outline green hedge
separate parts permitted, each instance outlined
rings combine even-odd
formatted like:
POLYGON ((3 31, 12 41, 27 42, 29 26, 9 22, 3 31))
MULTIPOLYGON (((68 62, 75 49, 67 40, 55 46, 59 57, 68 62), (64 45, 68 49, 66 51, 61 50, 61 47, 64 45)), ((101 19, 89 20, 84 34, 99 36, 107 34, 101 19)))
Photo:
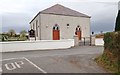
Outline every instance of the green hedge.
POLYGON ((104 35, 104 46, 105 50, 109 50, 115 57, 117 56, 120 49, 120 32, 109 32, 105 34, 104 35))
POLYGON ((105 34, 104 35, 104 52, 102 56, 101 61, 103 58, 104 60, 104 62, 105 64, 112 68, 116 68, 116 70, 120 72, 120 68, 119 70, 120 66, 120 32, 109 32, 105 34), (106 58, 108 59, 104 59, 105 58, 106 58), (109 61, 109 65, 108 63, 109 61))

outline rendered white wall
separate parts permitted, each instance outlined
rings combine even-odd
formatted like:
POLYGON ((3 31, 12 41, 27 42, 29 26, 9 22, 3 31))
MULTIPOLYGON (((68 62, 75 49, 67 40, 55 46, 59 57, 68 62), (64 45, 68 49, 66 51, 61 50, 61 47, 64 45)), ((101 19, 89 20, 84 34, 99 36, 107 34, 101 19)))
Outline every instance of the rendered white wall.
POLYGON ((0 43, 1 45, 2 43, 2 47, 0 51, 1 52, 7 52, 22 51, 36 50, 40 50, 53 49, 60 49, 69 48, 73 46, 74 46, 74 40, 72 39, 68 39, 66 40, 45 40, 31 41, 23 41, 9 42, 4 42, 0 43))
POLYGON ((30 29, 34 29, 35 31, 35 35, 37 35, 36 28, 38 31, 38 36, 35 36, 37 37, 35 38, 40 40, 40 30, 41 32, 40 28, 41 30, 40 25, 40 16, 38 15, 30 24, 30 29), (36 25, 36 21, 38 21, 37 24, 37 28, 36 25), (33 27, 33 25, 34 25, 34 26, 33 27))
POLYGON ((104 42, 103 38, 96 38, 95 41, 95 45, 98 46, 104 46, 104 42))
POLYGON ((41 20, 40 18, 41 24, 41 39, 44 40, 52 40, 53 34, 52 35, 53 31, 52 33, 53 27, 55 24, 58 24, 60 28, 60 39, 73 39, 73 37, 75 34, 75 30, 78 25, 80 25, 80 26, 82 30, 82 37, 90 37, 90 18, 80 17, 66 16, 59 15, 45 14, 40 14, 41 20), (69 24, 69 28, 67 28, 67 24, 69 24))

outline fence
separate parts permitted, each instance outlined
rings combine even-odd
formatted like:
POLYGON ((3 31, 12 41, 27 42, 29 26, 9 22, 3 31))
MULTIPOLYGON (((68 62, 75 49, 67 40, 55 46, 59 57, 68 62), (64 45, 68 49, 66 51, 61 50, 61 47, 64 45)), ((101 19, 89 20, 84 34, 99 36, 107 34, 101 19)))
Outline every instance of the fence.
POLYGON ((98 46, 104 46, 104 42, 103 38, 95 38, 95 36, 91 36, 89 37, 82 37, 81 41, 79 42, 79 46, 89 46, 93 45, 98 46))
POLYGON ((91 45, 91 38, 89 37, 82 37, 80 41, 79 40, 79 45, 82 46, 84 45, 85 46, 91 45))

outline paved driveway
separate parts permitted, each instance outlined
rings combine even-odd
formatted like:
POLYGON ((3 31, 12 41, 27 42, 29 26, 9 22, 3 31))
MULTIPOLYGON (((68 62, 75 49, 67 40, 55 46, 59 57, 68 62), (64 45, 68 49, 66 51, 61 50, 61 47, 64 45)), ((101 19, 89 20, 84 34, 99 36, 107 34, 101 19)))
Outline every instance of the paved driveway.
POLYGON ((94 62, 94 58, 95 58, 100 55, 101 55, 103 51, 103 47, 87 46, 78 46, 80 47, 69 48, 71 49, 58 50, 54 50, 38 51, 32 51, 20 52, 6 53, 2 53, 2 72, 5 73, 106 73, 105 71, 94 62))

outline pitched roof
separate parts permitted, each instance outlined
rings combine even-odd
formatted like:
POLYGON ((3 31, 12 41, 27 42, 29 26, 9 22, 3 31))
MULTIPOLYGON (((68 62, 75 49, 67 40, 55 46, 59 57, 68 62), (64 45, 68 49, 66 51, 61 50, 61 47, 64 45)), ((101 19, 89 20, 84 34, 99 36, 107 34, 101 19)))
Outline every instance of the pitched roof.
MULTIPOLYGON (((34 18, 41 13, 44 14, 50 14, 59 15, 70 16, 81 17, 85 17, 90 18, 90 16, 84 14, 77 11, 71 9, 63 6, 59 4, 57 4, 53 6, 44 10, 39 12, 34 18)), ((31 23, 34 19, 30 22, 31 23)))

